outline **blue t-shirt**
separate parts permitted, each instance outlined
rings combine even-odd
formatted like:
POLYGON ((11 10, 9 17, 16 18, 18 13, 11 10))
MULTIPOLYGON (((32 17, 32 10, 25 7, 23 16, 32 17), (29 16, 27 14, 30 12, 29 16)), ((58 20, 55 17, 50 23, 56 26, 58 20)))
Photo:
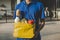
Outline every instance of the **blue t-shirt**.
POLYGON ((28 5, 27 5, 25 1, 23 1, 17 5, 16 6, 14 14, 13 18, 14 17, 15 19, 16 15, 16 10, 19 9, 21 13, 20 16, 29 20, 35 20, 36 22, 36 19, 41 18, 39 19, 44 19, 45 17, 44 11, 44 7, 42 3, 38 2, 33 2, 28 5))

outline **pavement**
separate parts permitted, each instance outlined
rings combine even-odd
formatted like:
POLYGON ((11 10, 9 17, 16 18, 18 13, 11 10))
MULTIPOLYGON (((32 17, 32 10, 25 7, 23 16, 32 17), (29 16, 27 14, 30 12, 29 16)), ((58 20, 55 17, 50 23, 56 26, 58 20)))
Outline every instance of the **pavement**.
MULTIPOLYGON (((41 34, 42 38, 41 36, 42 40, 60 40, 60 21, 49 21, 47 23, 46 21, 45 27, 41 30, 41 34)), ((13 27, 13 22, 4 23, 6 22, 4 21, 5 22, 0 21, 1 22, 0 25, 0 40, 15 40, 17 38, 14 38, 12 34, 13 34, 13 30, 14 26, 13 27)))
POLYGON ((49 21, 51 22, 46 22, 45 26, 41 31, 42 40, 60 40, 60 21, 49 21))

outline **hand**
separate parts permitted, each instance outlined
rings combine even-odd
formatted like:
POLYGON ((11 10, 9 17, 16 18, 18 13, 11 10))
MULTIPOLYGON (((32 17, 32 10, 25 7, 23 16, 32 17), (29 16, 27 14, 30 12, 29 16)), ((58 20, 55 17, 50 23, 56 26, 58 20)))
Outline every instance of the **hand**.
POLYGON ((41 31, 45 24, 45 22, 40 22, 42 23, 39 23, 40 28, 38 29, 41 31))
POLYGON ((15 23, 19 22, 20 21, 19 17, 16 17, 15 19, 15 23))
POLYGON ((36 38, 37 37, 39 32, 37 31, 36 30, 34 38, 36 38))

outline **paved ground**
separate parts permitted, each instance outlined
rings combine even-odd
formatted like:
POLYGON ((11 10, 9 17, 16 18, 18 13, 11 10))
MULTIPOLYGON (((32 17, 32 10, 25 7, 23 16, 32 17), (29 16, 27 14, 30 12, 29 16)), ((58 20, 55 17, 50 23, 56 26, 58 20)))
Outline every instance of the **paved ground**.
POLYGON ((42 31, 41 30, 42 40, 60 40, 60 21, 52 21, 50 22, 46 22, 46 24, 42 31))
MULTIPOLYGON (((44 28, 43 29, 42 31, 41 29, 42 40, 60 40, 60 21, 50 21, 52 22, 48 21, 50 22, 46 22, 46 24, 44 28)), ((0 40, 15 40, 15 37, 14 39, 12 35, 13 31, 13 23, 2 23, 1 21, 0 26, 0 40)))

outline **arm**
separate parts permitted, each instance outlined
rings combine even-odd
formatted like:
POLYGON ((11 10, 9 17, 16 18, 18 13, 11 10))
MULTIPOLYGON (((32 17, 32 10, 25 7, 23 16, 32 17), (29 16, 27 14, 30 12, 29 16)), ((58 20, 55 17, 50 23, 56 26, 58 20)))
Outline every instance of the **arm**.
POLYGON ((45 24, 45 19, 41 19, 39 23, 39 25, 40 27, 38 31, 41 31, 43 28, 45 24))
POLYGON ((39 29, 40 32, 43 28, 45 24, 45 16, 44 7, 42 3, 41 8, 42 8, 41 11, 41 15, 39 23, 40 28, 39 29))
POLYGON ((16 14, 19 8, 19 4, 18 3, 15 7, 13 18, 14 20, 16 18, 16 14))
POLYGON ((42 30, 45 24, 45 16, 44 7, 42 3, 40 13, 39 25, 39 29, 36 31, 38 32, 42 30))
POLYGON ((18 8, 16 11, 16 16, 19 17, 20 17, 20 12, 18 8))
POLYGON ((41 21, 39 23, 39 29, 35 32, 35 37, 37 37, 36 33, 37 35, 39 31, 40 32, 44 27, 45 23, 45 19, 41 19, 41 21))
POLYGON ((15 22, 16 23, 20 21, 20 17, 19 19, 20 15, 20 12, 18 8, 16 11, 16 15, 15 22))
POLYGON ((41 31, 43 28, 45 24, 45 16, 44 9, 42 9, 40 21, 39 19, 39 27, 38 31, 41 31))
POLYGON ((35 36, 34 37, 36 38, 38 34, 43 28, 45 24, 45 17, 44 8, 42 4, 41 3, 39 7, 40 9, 39 15, 40 13, 39 17, 39 21, 38 24, 37 24, 39 28, 35 31, 35 36))

